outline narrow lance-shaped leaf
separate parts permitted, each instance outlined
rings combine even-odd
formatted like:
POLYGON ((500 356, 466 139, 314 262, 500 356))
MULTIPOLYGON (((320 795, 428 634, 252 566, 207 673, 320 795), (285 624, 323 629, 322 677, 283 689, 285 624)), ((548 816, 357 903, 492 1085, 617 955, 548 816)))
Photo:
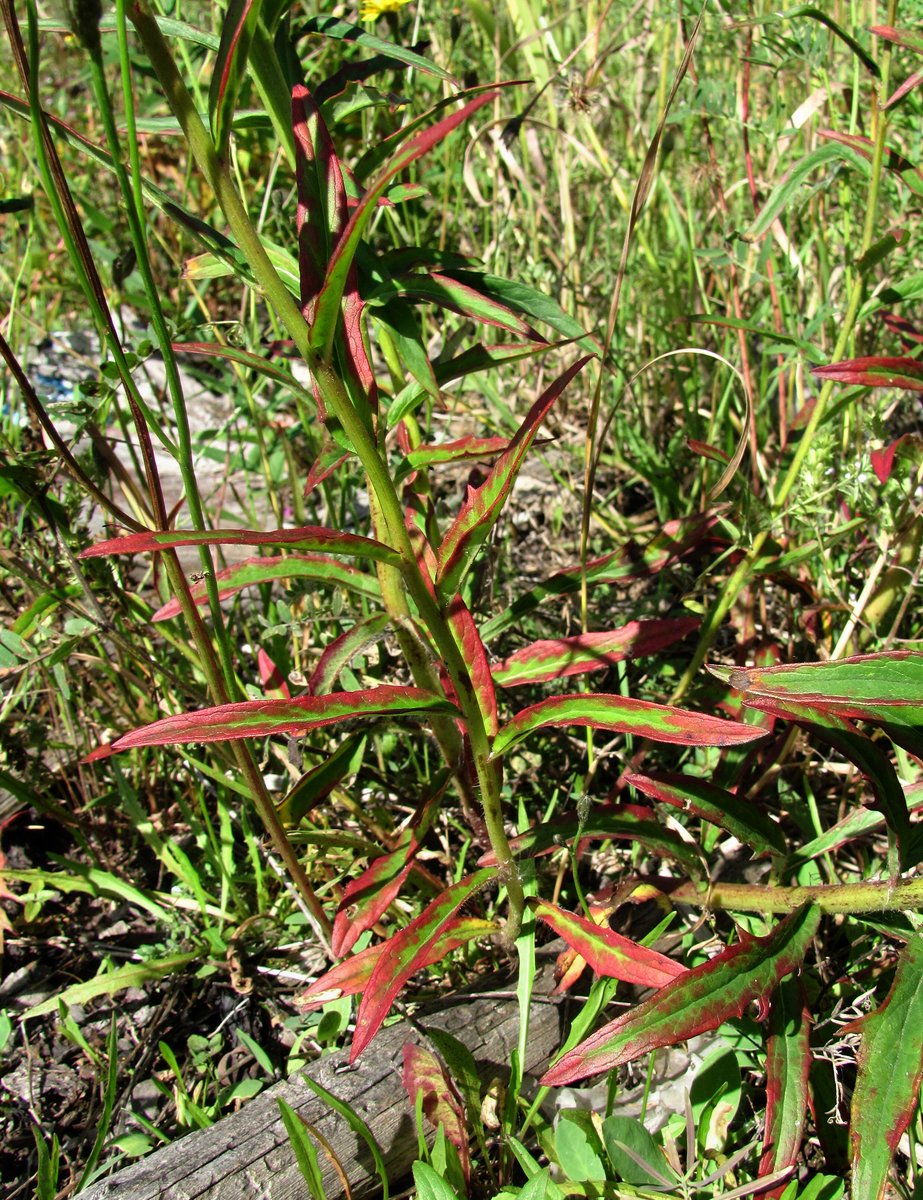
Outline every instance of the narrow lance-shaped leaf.
POLYGON ((393 549, 376 540, 315 526, 260 531, 241 529, 222 529, 202 531, 145 531, 107 540, 85 548, 77 557, 84 558, 161 551, 185 546, 206 545, 288 545, 311 551, 342 553, 353 557, 367 558, 397 564, 400 558, 393 549))
POLYGON ((226 157, 233 118, 241 83, 245 73, 250 46, 262 6, 262 0, 229 0, 222 26, 220 43, 213 71, 209 92, 209 112, 214 140, 219 157, 226 157))
POLYGON ((379 960, 364 991, 358 1014, 349 1060, 354 1062, 375 1035, 388 1013, 395 998, 414 973, 424 965, 433 946, 461 906, 494 878, 496 873, 493 869, 482 869, 454 884, 429 904, 420 915, 388 942, 389 952, 379 960))
POLYGON ((374 615, 356 623, 333 641, 325 648, 308 681, 308 689, 311 694, 319 696, 332 692, 340 672, 358 655, 363 653, 386 636, 391 624, 390 617, 383 613, 374 615))
POLYGON ((727 746, 744 744, 763 737, 767 731, 749 725, 659 704, 614 695, 591 694, 555 696, 521 711, 499 731, 492 748, 492 758, 498 758, 539 728, 579 726, 603 729, 650 738, 655 741, 682 745, 727 746))
POLYGON ((643 987, 660 988, 687 971, 684 966, 653 950, 642 946, 606 927, 601 927, 583 917, 536 898, 528 898, 527 903, 537 918, 544 921, 575 950, 580 954, 598 975, 614 978, 643 987))
MULTIPOLYGON (((795 979, 782 980, 774 993, 770 1005, 770 1024, 766 1060, 766 1117, 763 1141, 764 1151, 759 1170, 760 1178, 794 1165, 800 1152, 807 1109, 808 1081, 812 1058, 810 1044, 811 1018, 804 1002, 800 986, 795 979)), ((785 1184, 781 1184, 765 1195, 776 1198, 782 1194, 785 1184)))
POLYGON ((471 1165, 465 1115, 461 1100, 440 1062, 431 1051, 409 1041, 404 1047, 403 1084, 411 1103, 415 1107, 418 1093, 423 1092, 422 1105, 423 1113, 435 1128, 443 1127, 446 1136, 458 1150, 460 1162, 465 1179, 470 1180, 471 1165))
POLYGON ((374 212, 378 200, 394 177, 440 142, 484 105, 492 101, 498 93, 488 92, 470 101, 457 111, 416 136, 385 166, 370 186, 350 217, 329 263, 324 285, 315 305, 311 338, 313 347, 328 361, 331 357, 342 298, 359 243, 374 212))
POLYGON ((519 686, 604 669, 628 658, 655 654, 697 629, 700 623, 697 617, 633 621, 615 630, 587 633, 569 637, 537 641, 520 649, 492 669, 494 681, 504 687, 519 686))
POLYGON ((452 75, 421 55, 396 43, 385 40, 358 26, 331 16, 324 15, 312 17, 298 28, 302 36, 312 34, 351 43, 377 54, 382 54, 395 61, 450 82, 455 82, 452 75))
POLYGON ((571 365, 535 402, 506 451, 495 464, 485 482, 478 489, 470 489, 458 517, 447 532, 438 552, 439 567, 437 585, 444 596, 456 593, 480 546, 486 540, 499 517, 527 452, 540 426, 556 400, 567 385, 589 360, 591 356, 584 356, 571 365))
POLYGON ((448 614, 450 629, 467 667, 488 735, 493 737, 498 731, 498 715, 494 681, 486 651, 472 616, 460 595, 456 595, 449 607, 448 614))
POLYGON ((850 719, 861 719, 898 726, 916 727, 923 724, 923 653, 908 651, 892 651, 825 662, 786 665, 766 668, 711 668, 713 673, 743 694, 744 703, 767 710, 762 701, 791 700, 850 719))
MULTIPOLYGON (((581 843, 600 838, 632 841, 641 844, 653 855, 679 861, 690 875, 699 876, 703 873, 702 863, 694 846, 652 818, 651 810, 637 806, 619 805, 608 808, 595 806, 584 821, 575 814, 569 814, 533 827, 510 841, 511 848, 516 856, 538 857, 575 842, 579 838, 581 843)), ((497 865, 493 851, 488 851, 478 860, 480 865, 497 865)))
MULTIPOLYGON (((364 991, 378 962, 390 954, 393 938, 368 947, 333 967, 293 1000, 296 1006, 302 1012, 310 1012, 333 1000, 364 991)), ((499 927, 496 922, 463 916, 447 922, 441 934, 432 944, 425 961, 420 964, 421 968, 437 963, 453 950, 476 938, 487 937, 497 932, 499 927)))
POLYGON ((488 437, 484 438, 466 437, 452 441, 422 446, 411 451, 405 458, 409 467, 414 470, 444 464, 467 460, 482 460, 504 452, 509 447, 509 439, 501 437, 488 437))
POLYGON ((779 854, 786 853, 786 844, 780 829, 769 820, 754 804, 707 781, 689 775, 660 773, 646 775, 627 773, 623 779, 647 796, 692 813, 726 831, 759 853, 769 852, 779 854))
POLYGON ((359 733, 346 738, 324 761, 305 773, 292 787, 277 807, 277 815, 284 824, 295 824, 325 797, 346 777, 355 774, 361 766, 367 743, 367 734, 359 733))
POLYGON ((846 160, 867 174, 869 169, 864 159, 849 147, 837 145, 823 145, 803 157, 790 169, 776 186, 761 209, 759 215, 741 237, 746 241, 754 241, 767 232, 774 221, 794 198, 810 175, 820 167, 828 167, 839 161, 846 160))
POLYGON ((323 696, 304 696, 290 700, 247 701, 217 706, 191 713, 168 717, 125 734, 90 756, 90 760, 126 750, 145 746, 216 742, 283 733, 294 735, 338 723, 381 716, 426 716, 432 713, 457 713, 457 709, 442 697, 411 687, 384 685, 363 691, 339 692, 323 696))
POLYGON ((297 381, 292 373, 268 357, 237 347, 215 343, 200 343, 173 343, 173 349, 178 353, 186 353, 199 356, 220 358, 244 366, 277 382, 299 399, 308 402, 312 400, 311 393, 297 381))
POLYGON ((427 302, 468 317, 477 322, 505 330, 519 337, 541 342, 545 341, 524 321, 506 306, 478 291, 475 287, 439 272, 398 277, 377 288, 369 297, 369 303, 381 302, 386 304, 390 295, 427 302))
MULTIPOLYGON (((282 556, 249 557, 215 573, 219 599, 224 600, 236 595, 245 588, 286 579, 307 579, 333 587, 341 587, 355 594, 374 600, 380 600, 380 588, 375 577, 328 556, 291 554, 282 556)), ((151 616, 152 623, 177 617, 181 611, 179 601, 173 598, 151 616)), ((209 602, 205 581, 199 581, 190 586, 190 594, 196 605, 203 606, 209 602)))
POLYGON ((811 904, 786 917, 767 938, 745 940, 674 980, 645 1002, 616 1019, 558 1060, 540 1081, 543 1086, 561 1086, 604 1072, 659 1048, 681 1042, 717 1027, 729 1018, 741 1016, 755 999, 766 1012, 769 994, 779 981, 800 966, 820 923, 820 910, 811 904))
POLYGON ((852 1197, 876 1200, 883 1196, 893 1155, 917 1108, 923 1073, 923 937, 915 933, 902 952, 891 988, 883 1004, 860 1023, 862 1042, 858 1058, 858 1070, 851 1108, 850 1139, 852 1166, 852 1197))
POLYGON ((923 362, 904 356, 866 356, 812 368, 811 372, 817 379, 871 387, 884 387, 923 392, 923 362))

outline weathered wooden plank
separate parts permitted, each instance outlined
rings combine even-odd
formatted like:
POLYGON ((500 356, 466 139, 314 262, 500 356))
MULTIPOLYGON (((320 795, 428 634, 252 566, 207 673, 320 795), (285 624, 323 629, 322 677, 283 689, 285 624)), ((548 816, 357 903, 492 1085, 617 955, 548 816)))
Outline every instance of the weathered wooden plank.
MULTIPOLYGON (((250 1101, 240 1112, 227 1116, 210 1129, 193 1132, 81 1193, 85 1200, 241 1200, 305 1200, 307 1193, 279 1115, 278 1098, 283 1098, 328 1140, 346 1171, 355 1200, 374 1196, 381 1189, 367 1148, 345 1123, 307 1087, 300 1075, 307 1073, 326 1089, 350 1104, 375 1133, 392 1181, 407 1173, 416 1155, 416 1132, 413 1114, 401 1082, 404 1043, 410 1040, 425 1045, 427 1028, 449 1031, 472 1050, 484 1082, 508 1076, 511 1055, 519 1036, 518 1006, 512 993, 492 990, 489 996, 460 996, 443 1001, 434 1012, 418 1012, 412 1021, 403 1020, 382 1030, 354 1067, 348 1065, 348 1051, 329 1054, 250 1101)), ((525 1072, 539 1072, 561 1041, 558 1005, 546 999, 552 985, 550 963, 541 971, 531 1012, 525 1072)), ((327 1197, 334 1200, 344 1194, 338 1175, 323 1153, 319 1151, 327 1197)), ((480 990, 509 987, 508 980, 481 982, 480 990)))

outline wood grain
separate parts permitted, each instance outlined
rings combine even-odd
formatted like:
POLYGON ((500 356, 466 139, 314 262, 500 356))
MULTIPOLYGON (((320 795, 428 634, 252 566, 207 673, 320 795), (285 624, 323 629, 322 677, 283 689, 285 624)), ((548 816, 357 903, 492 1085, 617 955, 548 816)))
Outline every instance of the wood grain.
MULTIPOLYGON (((301 1077, 305 1073, 352 1107, 373 1131, 393 1182, 405 1175, 416 1157, 417 1137, 413 1115, 401 1082, 404 1043, 411 1041, 426 1045, 426 1029, 449 1031, 473 1052, 483 1082, 508 1077, 510 1058, 519 1036, 518 1008, 510 980, 492 978, 479 984, 479 992, 490 990, 490 996, 460 993, 441 1002, 435 1011, 423 1011, 382 1030, 353 1067, 348 1066, 348 1050, 326 1055, 289 1079, 274 1086, 209 1129, 193 1132, 82 1192, 84 1200, 234 1200, 305 1200, 308 1194, 279 1115, 278 1098, 283 1098, 328 1140, 346 1171, 354 1200, 371 1197, 381 1190, 367 1147, 331 1109, 314 1095, 301 1077)), ((541 969, 531 1010, 525 1069, 527 1074, 539 1073, 561 1041, 559 1005, 546 999, 553 985, 550 961, 541 969)), ((335 1200, 344 1195, 339 1177, 322 1150, 318 1150, 328 1199, 335 1200)))

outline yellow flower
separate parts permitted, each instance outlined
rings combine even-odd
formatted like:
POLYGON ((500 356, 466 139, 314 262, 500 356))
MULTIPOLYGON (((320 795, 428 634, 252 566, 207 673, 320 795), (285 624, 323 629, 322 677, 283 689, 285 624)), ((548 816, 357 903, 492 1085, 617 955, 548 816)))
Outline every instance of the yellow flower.
POLYGON ((360 8, 360 18, 368 22, 376 19, 384 13, 395 12, 408 4, 412 0, 362 0, 360 8))

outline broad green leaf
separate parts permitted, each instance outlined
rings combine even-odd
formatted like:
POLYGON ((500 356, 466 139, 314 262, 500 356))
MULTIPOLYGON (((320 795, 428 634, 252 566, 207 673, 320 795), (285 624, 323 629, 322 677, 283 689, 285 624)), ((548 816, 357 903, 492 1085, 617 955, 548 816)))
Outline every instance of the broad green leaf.
POLYGON ((313 347, 327 362, 331 359, 342 299, 360 241, 382 195, 393 178, 429 151, 481 107, 495 98, 496 92, 489 92, 469 101, 459 110, 412 138, 378 174, 352 213, 328 265, 325 281, 315 305, 311 338, 313 347))
POLYGON ((537 729, 548 727, 590 727, 647 737, 655 741, 682 745, 727 746, 744 744, 765 737, 766 730, 721 718, 616 695, 587 693, 583 695, 554 696, 521 711, 499 731, 492 748, 492 758, 497 759, 537 729))
MULTIPOLYGON (((245 588, 286 579, 309 579, 329 586, 340 587, 371 600, 381 600, 380 589, 376 577, 324 555, 293 554, 281 556, 250 557, 214 573, 220 599, 224 600, 236 595, 245 588)), ((152 623, 177 617, 181 611, 179 601, 173 598, 151 616, 152 623)), ((205 606, 209 602, 205 581, 199 581, 190 586, 190 594, 196 605, 205 606)))
POLYGON ((317 1152, 311 1139, 305 1122, 297 1112, 281 1097, 277 1100, 280 1110, 280 1114, 301 1174, 314 1200, 325 1200, 325 1191, 319 1166, 317 1152))
POLYGON ((19 1015, 24 1020, 57 1011, 60 1001, 67 1005, 85 1004, 101 996, 109 996, 129 988, 138 988, 177 972, 200 957, 199 952, 189 952, 137 963, 131 963, 98 975, 91 980, 71 985, 55 995, 29 1008, 19 1015))
POLYGON ((465 1182, 470 1181, 471 1165, 466 1118, 460 1097, 442 1065, 430 1050, 409 1041, 404 1047, 403 1085, 414 1107, 418 1093, 422 1092, 422 1112, 435 1128, 443 1127, 447 1138, 457 1150, 465 1182))
POLYGON ((444 698, 412 687, 383 685, 376 688, 318 696, 304 696, 289 700, 248 701, 228 704, 165 718, 127 733, 89 756, 90 761, 130 749, 144 746, 215 742, 285 733, 291 736, 342 722, 385 716, 425 716, 430 713, 458 714, 456 708, 444 698))
POLYGON ((817 906, 807 905, 783 920, 767 938, 747 939, 726 950, 708 962, 689 971, 655 993, 650 999, 620 1016, 563 1057, 541 1079, 542 1086, 562 1086, 609 1070, 663 1046, 675 1044, 717 1027, 726 1020, 743 1015, 751 1001, 757 1001, 762 1011, 767 1010, 769 995, 780 980, 799 968, 818 928, 821 914, 817 906))
POLYGON ((566 1109, 560 1115, 555 1131, 555 1155, 566 1178, 570 1181, 578 1183, 606 1180, 607 1174, 601 1155, 602 1147, 598 1134, 593 1126, 590 1113, 575 1109, 566 1109))
POLYGON ((704 819, 733 835, 741 842, 750 846, 758 853, 784 854, 786 850, 785 840, 779 827, 772 822, 751 802, 699 778, 681 774, 653 773, 649 775, 626 773, 624 780, 650 798, 667 803, 704 819))
POLYGON ((277 815, 284 824, 295 824, 323 799, 344 779, 356 773, 361 766, 368 740, 368 734, 358 733, 347 738, 320 764, 305 774, 290 790, 277 807, 277 815))
POLYGON ((615 630, 538 641, 522 648, 491 669, 494 681, 504 687, 520 686, 607 668, 613 664, 628 658, 655 654, 697 629, 701 623, 697 617, 633 621, 615 630))
POLYGON ((769 1034, 766 1059, 766 1118, 763 1139, 764 1152, 760 1165, 760 1175, 765 1175, 795 1164, 800 1153, 808 1100, 808 1081, 811 1062, 810 1036, 811 1022, 798 981, 788 978, 779 984, 770 1003, 769 1034))
POLYGON ((600 355, 602 348, 598 339, 590 334, 548 294, 521 282, 507 279, 492 274, 453 269, 452 274, 461 282, 466 283, 481 293, 533 320, 547 325, 563 337, 574 341, 587 353, 592 356, 600 355))
POLYGON ((441 1175, 425 1162, 418 1160, 412 1166, 417 1200, 462 1200, 441 1175))
MULTIPOLYGON (((379 961, 391 954, 393 938, 386 941, 370 946, 333 967, 293 1000, 299 1011, 310 1012, 333 1000, 364 991, 379 961)), ((497 922, 467 917, 449 920, 420 964, 421 968, 441 961, 448 953, 474 939, 487 937, 497 932, 497 922)))
POLYGON ((544 921, 587 961, 597 975, 614 978, 643 987, 660 988, 686 972, 686 967, 651 949, 643 947, 605 926, 601 926, 577 914, 564 910, 553 904, 536 898, 530 898, 526 903, 537 918, 544 921))
POLYGON ((498 459, 484 483, 478 489, 470 489, 461 510, 439 546, 437 585, 443 596, 451 596, 457 592, 480 547, 486 540, 497 521, 510 494, 525 456, 542 422, 566 386, 590 359, 588 355, 574 363, 545 390, 531 408, 505 453, 498 459))
POLYGON ((862 1042, 858 1058, 858 1071, 851 1104, 850 1138, 852 1166, 852 1196, 866 1200, 877 1200, 884 1195, 890 1165, 898 1144, 917 1108, 923 1074, 923 936, 915 933, 902 952, 888 996, 877 1010, 861 1021, 862 1042))
POLYGON ((376 1034, 388 1013, 395 998, 413 974, 427 962, 434 945, 447 928, 458 908, 496 877, 495 869, 482 869, 452 885, 436 898, 404 929, 388 940, 388 953, 380 958, 364 991, 356 1021, 356 1027, 349 1060, 354 1062, 376 1034))
MULTIPOLYGON (((569 814, 535 826, 509 841, 515 854, 532 857, 551 852, 580 838, 581 841, 602 838, 636 841, 647 848, 652 854, 681 861, 688 873, 698 876, 702 873, 702 865, 696 849, 677 834, 650 818, 650 811, 636 806, 595 806, 583 822, 575 814, 569 814)), ((497 865, 493 851, 487 851, 479 860, 479 865, 497 865)))
POLYGON ((883 356, 869 356, 811 368, 811 374, 822 381, 833 381, 860 386, 894 388, 919 392, 923 390, 923 363, 913 358, 902 356, 891 357, 883 356))
POLYGON ((246 68, 250 48, 263 0, 229 0, 222 24, 220 43, 213 70, 209 93, 209 113, 216 150, 220 158, 226 158, 235 108, 246 68))
POLYGON ((772 224, 800 192, 805 181, 819 168, 832 166, 844 160, 856 167, 865 175, 869 175, 869 166, 861 156, 845 146, 828 144, 821 146, 803 157, 789 170, 767 199, 758 216, 741 236, 744 241, 755 241, 769 230, 772 224))
POLYGON ((743 702, 771 712, 769 705, 761 702, 793 700, 848 719, 861 719, 898 726, 918 727, 923 723, 923 653, 908 651, 893 651, 826 662, 786 665, 767 668, 712 668, 713 673, 743 694, 743 702))
POLYGON ((378 541, 321 527, 307 526, 264 531, 241 529, 222 529, 202 531, 145 531, 97 543, 83 550, 78 557, 85 558, 121 554, 144 553, 195 545, 288 545, 311 551, 339 553, 397 564, 400 558, 395 551, 378 541))
POLYGON ((653 1137, 640 1121, 628 1116, 612 1115, 603 1120, 602 1131, 606 1152, 619 1180, 636 1186, 670 1188, 676 1186, 676 1177, 653 1137))

